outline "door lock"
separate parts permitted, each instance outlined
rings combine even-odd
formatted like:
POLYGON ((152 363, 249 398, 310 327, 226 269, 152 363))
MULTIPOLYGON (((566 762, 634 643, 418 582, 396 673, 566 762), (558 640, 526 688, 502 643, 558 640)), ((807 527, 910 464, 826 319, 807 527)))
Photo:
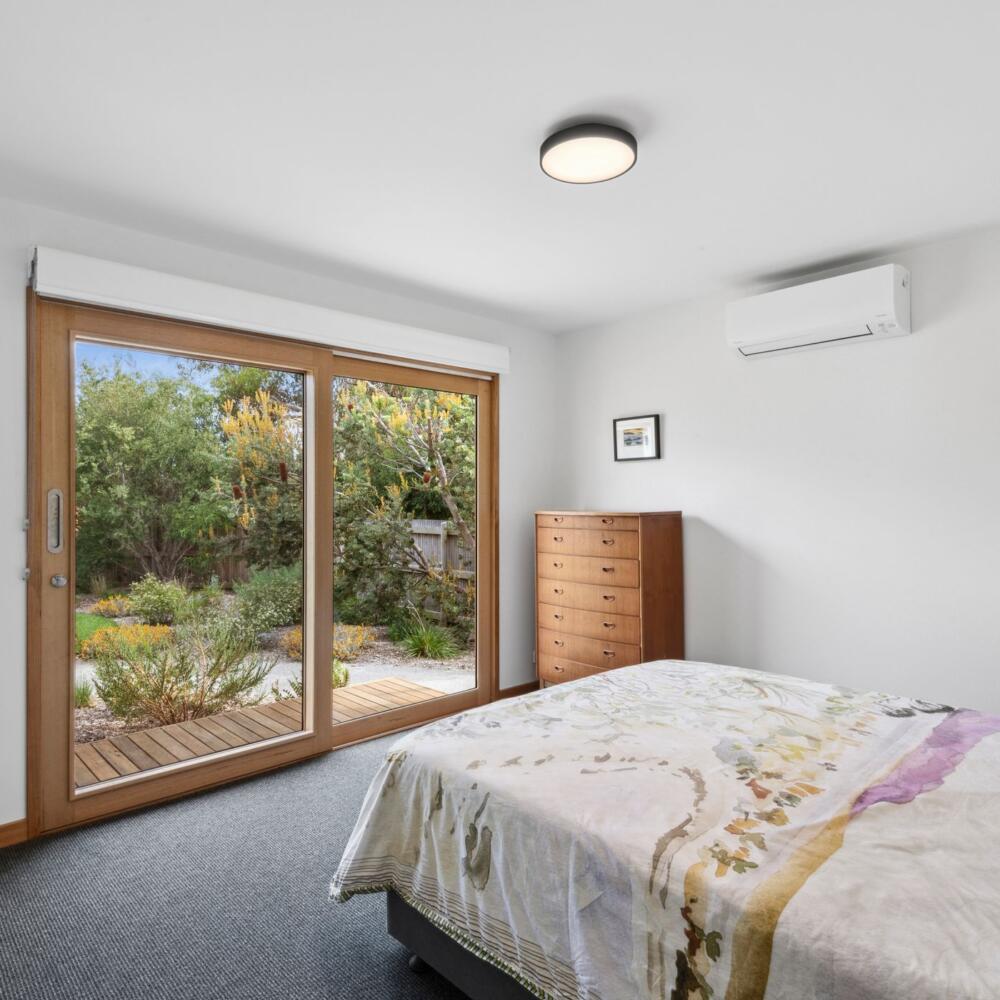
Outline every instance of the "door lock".
POLYGON ((59 588, 63 588, 67 586, 68 580, 66 576, 59 574, 51 576, 50 582, 53 587, 59 588))

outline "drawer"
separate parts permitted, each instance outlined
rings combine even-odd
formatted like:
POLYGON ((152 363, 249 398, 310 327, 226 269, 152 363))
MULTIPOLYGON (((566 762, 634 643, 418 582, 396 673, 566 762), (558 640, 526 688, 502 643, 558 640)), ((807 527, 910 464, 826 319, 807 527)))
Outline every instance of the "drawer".
POLYGON ((640 615, 640 592, 637 588, 607 587, 549 579, 538 579, 537 584, 537 598, 539 602, 569 608, 636 616, 640 615))
POLYGON ((618 558, 637 558, 639 553, 638 532, 609 530, 586 530, 570 528, 557 528, 539 527, 536 534, 538 552, 561 552, 574 555, 607 556, 618 558))
POLYGON ((633 531, 639 531, 639 517, 634 515, 602 514, 549 514, 536 514, 537 527, 559 527, 592 530, 611 529, 633 531))
POLYGON ((539 577, 572 582, 609 585, 617 587, 637 587, 639 583, 639 562, 635 560, 566 555, 559 553, 537 553, 537 569, 539 577))
POLYGON ((540 653, 538 660, 538 672, 539 680, 550 684, 573 680, 603 672, 601 668, 565 658, 540 653))
POLYGON ((604 668, 619 667, 641 662, 640 646, 600 640, 557 632, 540 626, 538 642, 539 646, 538 654, 563 657, 582 663, 604 668))
POLYGON ((560 607, 548 604, 538 604, 538 618, 539 626, 556 631, 597 639, 637 645, 641 643, 639 622, 639 618, 621 615, 609 614, 560 607))

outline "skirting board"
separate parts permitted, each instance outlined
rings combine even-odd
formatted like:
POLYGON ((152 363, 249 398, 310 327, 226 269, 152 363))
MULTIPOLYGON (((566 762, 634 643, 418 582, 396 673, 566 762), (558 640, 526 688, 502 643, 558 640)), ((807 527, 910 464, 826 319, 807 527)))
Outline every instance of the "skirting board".
POLYGON ((11 846, 21 843, 27 840, 27 819, 22 819, 0 825, 0 848, 11 846))
POLYGON ((539 682, 537 680, 506 688, 500 689, 497 694, 497 698, 500 699, 515 697, 535 691, 539 686, 539 682))

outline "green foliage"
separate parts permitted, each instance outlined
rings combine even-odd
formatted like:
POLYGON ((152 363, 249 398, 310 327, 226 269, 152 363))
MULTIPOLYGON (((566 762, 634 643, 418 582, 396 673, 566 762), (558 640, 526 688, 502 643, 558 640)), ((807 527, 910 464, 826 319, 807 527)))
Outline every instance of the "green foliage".
POLYGON ((93 701, 94 689, 93 685, 87 680, 76 681, 74 688, 74 707, 77 709, 84 709, 90 707, 93 701))
POLYGON ((91 639, 96 632, 103 629, 115 628, 116 624, 99 615, 82 612, 75 612, 75 649, 76 655, 80 655, 82 644, 91 639))
POLYGON ((188 595, 187 588, 173 580, 161 580, 151 574, 146 574, 142 579, 131 584, 129 598, 132 612, 147 624, 156 625, 171 624, 182 617, 188 595))
POLYGON ((472 580, 461 581, 452 573, 433 568, 414 585, 414 603, 419 607, 431 606, 436 610, 439 623, 449 629, 460 643, 467 644, 475 631, 475 588, 472 580))
POLYGON ((117 643, 102 652, 97 661, 95 681, 97 692, 113 714, 127 720, 142 720, 164 725, 200 718, 239 706, 258 703, 263 695, 259 688, 274 664, 274 658, 263 656, 233 616, 219 614, 205 614, 187 619, 173 629, 169 641, 141 649, 126 642, 117 643))
POLYGON ((131 602, 126 596, 119 594, 111 594, 96 601, 91 608, 91 613, 107 618, 114 618, 123 617, 131 614, 131 602))
POLYGON ((212 538, 232 528, 232 500, 221 495, 216 484, 227 476, 230 463, 218 436, 215 403, 213 395, 190 380, 84 365, 78 372, 76 412, 77 496, 77 569, 79 582, 122 566, 129 572, 153 573, 163 579, 206 571, 217 551, 212 538))
POLYGON ((460 650, 452 633, 446 628, 425 620, 414 612, 413 619, 399 643, 411 656, 438 660, 452 658, 458 655, 460 650))
MULTIPOLYGON (((276 699, 301 698, 303 693, 304 687, 301 677, 291 677, 287 679, 288 689, 282 689, 278 683, 273 683, 271 689, 272 696, 276 699)), ((333 659, 331 665, 331 684, 334 689, 348 686, 350 679, 350 673, 348 667, 341 661, 333 659)))
MULTIPOLYGON (((416 515, 447 519, 454 525, 467 552, 475 549, 476 400, 473 396, 352 379, 337 379, 334 385, 335 419, 335 612, 341 622, 390 624, 408 603, 424 604, 424 579, 434 571, 412 538, 411 521, 416 515)), ((455 587, 454 578, 437 581, 443 587, 455 587)), ((447 598, 443 604, 453 604, 456 598, 447 598)))
POLYGON ((301 623, 303 610, 303 583, 302 566, 300 562, 290 566, 256 570, 252 571, 248 582, 235 585, 238 612, 240 619, 248 633, 255 636, 275 628, 301 623))
POLYGON ((301 558, 303 543, 302 442, 301 405, 294 406, 273 398, 266 389, 259 389, 255 395, 224 400, 221 406, 220 429, 225 439, 228 454, 233 463, 231 493, 236 505, 236 523, 241 534, 241 554, 257 567, 285 566, 301 558))

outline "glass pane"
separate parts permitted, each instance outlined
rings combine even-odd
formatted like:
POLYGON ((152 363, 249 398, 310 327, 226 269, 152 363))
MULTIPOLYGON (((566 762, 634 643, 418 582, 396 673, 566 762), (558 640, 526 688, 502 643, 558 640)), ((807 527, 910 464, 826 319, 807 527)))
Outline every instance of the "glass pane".
POLYGON ((342 722, 476 687, 476 448, 477 396, 343 377, 333 380, 334 440, 334 722, 342 722))
POLYGON ((303 376, 293 373, 196 359, 79 340, 75 346, 75 431, 76 465, 75 555, 76 656, 74 672, 76 784, 79 788, 302 730, 303 494, 303 376))

